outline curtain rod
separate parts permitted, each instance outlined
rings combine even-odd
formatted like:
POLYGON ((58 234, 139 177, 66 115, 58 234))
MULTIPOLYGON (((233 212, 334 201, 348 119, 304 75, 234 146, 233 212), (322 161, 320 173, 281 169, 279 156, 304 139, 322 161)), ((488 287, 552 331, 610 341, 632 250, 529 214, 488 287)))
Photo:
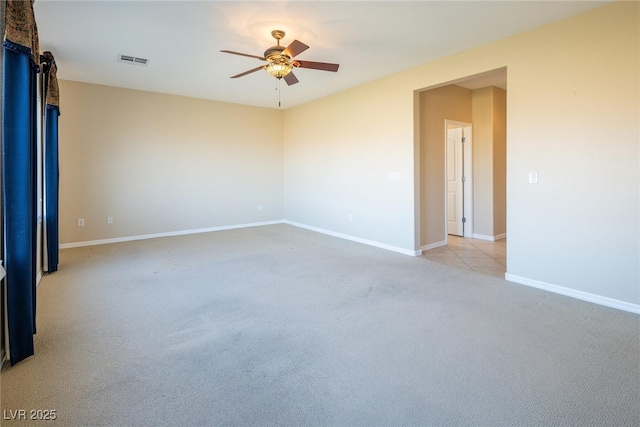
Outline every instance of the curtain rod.
POLYGON ((43 63, 47 62, 45 63, 55 62, 55 59, 53 55, 50 51, 44 51, 40 56, 40 62, 43 63))
POLYGON ((55 64, 55 59, 53 55, 50 51, 45 51, 40 56, 40 62, 42 66, 44 64, 45 68, 44 73, 48 72, 49 69, 52 64, 55 64))

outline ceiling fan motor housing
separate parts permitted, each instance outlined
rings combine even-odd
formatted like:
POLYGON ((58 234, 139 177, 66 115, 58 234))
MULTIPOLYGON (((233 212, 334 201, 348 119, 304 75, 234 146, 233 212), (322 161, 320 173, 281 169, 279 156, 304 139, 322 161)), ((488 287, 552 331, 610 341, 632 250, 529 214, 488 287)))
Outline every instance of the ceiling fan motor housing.
POLYGON ((289 64, 292 58, 288 55, 287 55, 282 52, 286 49, 284 46, 280 46, 280 40, 285 37, 285 32, 281 30, 273 30, 271 33, 272 37, 277 40, 277 45, 269 48, 264 52, 264 56, 266 60, 273 64, 289 64))
POLYGON ((277 45, 279 46, 273 46, 269 48, 264 52, 264 56, 266 60, 271 61, 279 60, 287 62, 291 60, 291 57, 283 53, 286 47, 277 45))

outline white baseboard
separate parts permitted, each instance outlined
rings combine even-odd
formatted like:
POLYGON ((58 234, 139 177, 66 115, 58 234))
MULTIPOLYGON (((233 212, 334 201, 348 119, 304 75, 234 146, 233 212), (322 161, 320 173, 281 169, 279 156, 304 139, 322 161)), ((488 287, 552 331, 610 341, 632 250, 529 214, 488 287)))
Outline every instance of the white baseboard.
POLYGON ((344 239, 392 251, 411 256, 419 256, 422 254, 422 250, 411 250, 398 247, 374 241, 357 237, 320 228, 299 223, 291 221, 285 220, 284 223, 301 228, 344 239))
POLYGON ((277 220, 273 221, 269 221, 253 223, 248 223, 223 226, 198 229, 176 231, 172 232, 157 233, 144 235, 131 236, 107 239, 106 239, 60 244, 60 249, 107 244, 148 239, 193 234, 244 228, 262 226, 266 225, 281 224, 285 221, 282 220, 277 220))
POLYGON ((547 283, 510 274, 505 272, 505 280, 516 283, 571 297, 582 300, 605 306, 629 312, 637 314, 640 314, 640 304, 635 304, 598 295, 547 283))
POLYGON ((496 241, 501 239, 506 238, 506 233, 504 233, 494 236, 483 235, 474 233, 472 236, 473 238, 483 240, 492 241, 496 241))
POLYGON ((448 245, 446 240, 443 241, 437 242, 422 246, 421 247, 422 250, 429 250, 448 245))
POLYGON ((99 245, 163 237, 167 237, 227 230, 252 227, 285 223, 294 226, 353 241, 412 256, 420 256, 423 250, 410 250, 345 234, 339 233, 324 229, 290 221, 282 220, 276 220, 256 223, 249 223, 207 228, 199 229, 185 230, 170 232, 131 236, 78 242, 60 244, 60 249, 99 245))

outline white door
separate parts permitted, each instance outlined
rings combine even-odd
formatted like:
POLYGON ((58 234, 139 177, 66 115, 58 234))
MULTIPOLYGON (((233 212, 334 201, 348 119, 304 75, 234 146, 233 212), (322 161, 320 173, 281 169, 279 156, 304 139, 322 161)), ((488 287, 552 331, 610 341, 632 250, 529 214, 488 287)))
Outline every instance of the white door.
POLYGON ((447 186, 447 233, 452 235, 463 236, 464 232, 464 225, 463 221, 464 211, 464 183, 463 179, 464 173, 463 129, 460 127, 447 126, 446 168, 447 186))

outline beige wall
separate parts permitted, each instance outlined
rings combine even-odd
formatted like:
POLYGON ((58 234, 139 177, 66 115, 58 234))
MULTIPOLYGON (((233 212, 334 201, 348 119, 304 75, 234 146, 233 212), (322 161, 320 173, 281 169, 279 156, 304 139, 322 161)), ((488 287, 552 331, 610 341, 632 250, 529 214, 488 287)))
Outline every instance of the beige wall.
POLYGON ((303 223, 413 250, 420 246, 420 164, 413 160, 420 158, 419 91, 506 66, 508 74, 507 111, 507 196, 508 272, 511 279, 636 304, 640 304, 640 283, 639 162, 639 18, 637 2, 620 2, 429 63, 383 79, 285 111, 285 218, 303 223), (352 209, 360 209, 353 223, 346 223, 346 212, 352 209), (539 184, 528 184, 528 172, 538 171, 539 184), (402 179, 389 182, 386 173, 396 171, 402 179))
POLYGON ((492 238, 503 235, 506 231, 506 92, 502 89, 494 87, 487 87, 472 91, 473 139, 473 162, 474 220, 473 227, 474 235, 492 238))
POLYGON ((493 103, 492 107, 493 115, 493 234, 489 235, 496 238, 506 234, 507 226, 506 214, 507 210, 506 189, 507 169, 506 171, 507 155, 506 149, 507 147, 506 132, 507 120, 506 91, 502 89, 493 87, 493 103))
POLYGON ((442 242, 446 240, 445 201, 445 161, 446 157, 445 134, 445 119, 471 123, 472 119, 471 97, 472 91, 455 85, 448 85, 443 87, 421 92, 420 97, 420 202, 421 246, 442 242))
POLYGON ((66 81, 61 81, 60 156, 60 240, 62 244, 217 227, 282 219, 282 111, 273 110, 66 81), (77 227, 77 218, 85 218, 85 227, 77 227), (107 224, 107 217, 113 217, 113 224, 107 224))
POLYGON ((387 104, 388 86, 383 82, 375 82, 285 111, 284 166, 285 198, 284 208, 285 218, 290 221, 383 244, 389 247, 414 251, 414 196, 405 190, 413 187, 413 147, 405 142, 413 138, 411 100, 408 108, 395 109, 387 104), (405 124, 400 131, 398 124, 405 124))
POLYGON ((474 202, 474 233, 487 236, 493 235, 493 91, 491 87, 473 90, 472 102, 473 118, 473 180, 474 202))

